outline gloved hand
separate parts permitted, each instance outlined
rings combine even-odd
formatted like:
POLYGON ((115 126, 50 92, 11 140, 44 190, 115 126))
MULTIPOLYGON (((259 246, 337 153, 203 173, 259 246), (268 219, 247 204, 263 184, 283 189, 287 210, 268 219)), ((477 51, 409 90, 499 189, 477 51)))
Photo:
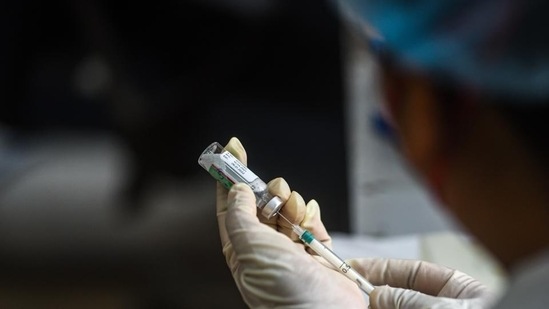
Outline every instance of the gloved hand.
POLYGON ((376 287, 370 296, 370 308, 375 309, 381 308, 386 309, 447 308, 486 308, 493 302, 494 298, 485 285, 463 273, 446 267, 423 261, 413 260, 379 259, 354 259, 347 262, 360 273, 376 287))
MULTIPOLYGON (((286 222, 276 217, 268 221, 257 213, 254 196, 250 188, 244 184, 234 185, 229 192, 218 184, 217 191, 217 215, 223 251, 236 283, 246 303, 252 308, 261 307, 364 308, 366 306, 363 295, 356 285, 324 262, 321 258, 317 258, 306 251, 304 246, 291 231, 286 222)), ((482 284, 461 272, 426 262, 406 260, 368 259, 355 259, 348 261, 350 265, 377 287, 370 296, 370 305, 372 309, 383 308, 483 308, 492 301, 492 296, 482 284)), ((292 222, 298 224, 312 232, 318 240, 331 248, 331 240, 320 218, 320 208, 314 200, 306 204, 298 193, 290 191, 288 184, 283 179, 279 178, 269 182, 269 191, 287 201, 280 212, 292 222)), ((245 150, 237 139, 233 138, 225 148, 246 164, 247 160, 245 150)))
MULTIPOLYGON (((218 183, 217 190, 217 216, 223 252, 234 279, 245 302, 252 308, 264 307, 293 308, 366 308, 364 296, 355 283, 345 277, 318 258, 306 251, 304 245, 292 233, 288 224, 277 216, 268 221, 257 214, 254 194, 246 184, 235 184, 229 192, 218 183)), ((306 204, 298 193, 290 191, 288 184, 279 177, 268 184, 270 192, 287 201, 280 212, 292 222, 298 224, 312 232, 318 240, 329 246, 331 240, 320 218, 319 205, 313 200, 306 204)), ((246 152, 238 140, 234 137, 225 148, 245 164, 247 163, 246 152)))

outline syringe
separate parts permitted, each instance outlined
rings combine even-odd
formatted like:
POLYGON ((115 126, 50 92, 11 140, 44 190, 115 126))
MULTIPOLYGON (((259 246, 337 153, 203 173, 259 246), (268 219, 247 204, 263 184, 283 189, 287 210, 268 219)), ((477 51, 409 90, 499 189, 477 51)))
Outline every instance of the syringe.
POLYGON ((332 265, 341 273, 356 283, 360 289, 368 295, 374 290, 374 286, 369 282, 349 265, 332 251, 315 238, 309 231, 302 229, 299 225, 293 224, 285 217, 282 214, 278 213, 279 216, 285 220, 291 225, 292 229, 299 237, 302 242, 314 251, 320 256, 321 256, 332 265))

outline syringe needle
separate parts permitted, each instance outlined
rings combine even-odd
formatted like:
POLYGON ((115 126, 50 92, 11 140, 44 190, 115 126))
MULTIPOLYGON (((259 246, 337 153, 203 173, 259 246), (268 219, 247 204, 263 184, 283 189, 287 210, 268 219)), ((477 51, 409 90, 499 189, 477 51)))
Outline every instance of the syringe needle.
POLYGON ((295 225, 292 223, 285 217, 280 213, 277 214, 282 218, 289 224, 291 225, 289 226, 291 226, 295 225))
POLYGON ((362 276, 348 265, 345 261, 338 257, 335 253, 320 242, 308 231, 302 228, 298 225, 292 223, 285 217, 282 214, 278 213, 279 216, 289 223, 293 230, 299 237, 302 242, 314 251, 320 256, 321 256, 332 265, 341 273, 356 283, 360 289, 369 295, 375 287, 362 276))

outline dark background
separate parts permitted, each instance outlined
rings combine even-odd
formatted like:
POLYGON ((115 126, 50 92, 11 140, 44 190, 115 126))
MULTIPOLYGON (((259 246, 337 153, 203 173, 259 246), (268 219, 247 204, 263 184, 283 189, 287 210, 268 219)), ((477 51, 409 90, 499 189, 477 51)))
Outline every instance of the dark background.
POLYGON ((238 13, 227 4, 185 1, 123 2, 81 1, 11 1, 2 3, 2 30, 3 46, 0 59, 1 97, 0 122, 22 134, 39 134, 47 130, 106 130, 121 137, 134 153, 136 174, 129 189, 136 195, 154 173, 169 173, 183 177, 198 172, 197 157, 210 142, 215 141, 225 144, 231 136, 239 136, 249 154, 251 168, 266 181, 281 175, 306 198, 316 198, 324 206, 325 222, 332 230, 348 231, 345 183, 345 165, 339 24, 332 7, 323 1, 272 1, 271 6, 259 12, 243 8, 238 13), (79 92, 74 85, 75 70, 89 57, 101 58, 111 71, 110 82, 95 94, 87 95, 79 92))
MULTIPOLYGON (((184 180, 200 175, 205 178, 211 177, 197 165, 197 158, 204 148, 214 141, 226 144, 231 136, 238 136, 247 150, 249 167, 265 181, 281 176, 307 200, 314 198, 321 204, 323 220, 329 231, 349 232, 346 183, 346 166, 342 74, 339 37, 340 25, 334 9, 328 2, 310 0, 236 1, 182 1, 124 2, 80 0, 76 1, 5 1, 0 4, 0 124, 11 131, 7 145, 16 145, 52 132, 67 131, 78 134, 106 134, 114 136, 129 150, 131 171, 120 192, 127 214, 146 213, 143 193, 162 175, 184 180), (89 89, 84 87, 98 80, 99 85, 89 89)), ((36 263, 41 257, 15 258, 0 248, 0 258, 5 279, 27 282, 35 280, 33 275, 51 278, 63 282, 68 277, 83 274, 82 265, 97 278, 117 277, 119 283, 147 280, 131 267, 102 267, 100 276, 90 264, 103 263, 110 257, 104 255, 101 260, 76 254, 72 258, 36 263)), ((166 298, 174 296, 185 298, 183 283, 170 286, 144 284, 143 296, 151 307, 181 307, 181 301, 166 298), (155 289, 175 289, 155 298, 155 289)), ((147 278, 167 278, 148 270, 147 278)), ((173 283, 180 278, 168 275, 173 283)), ((183 268, 175 263, 173 269, 183 268)))

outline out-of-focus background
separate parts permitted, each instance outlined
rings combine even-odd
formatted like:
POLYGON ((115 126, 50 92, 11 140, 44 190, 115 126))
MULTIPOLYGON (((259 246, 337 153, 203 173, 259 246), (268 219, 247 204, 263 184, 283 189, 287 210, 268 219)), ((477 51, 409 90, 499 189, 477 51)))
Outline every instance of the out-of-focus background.
POLYGON ((281 176, 306 198, 319 200, 325 225, 334 234, 336 250, 344 256, 380 256, 427 259, 465 270, 498 290, 505 282, 498 265, 428 197, 391 145, 388 132, 379 118, 377 68, 360 36, 340 15, 336 1, 235 0, 125 2, 83 0, 46 1, 5 1, 0 10, 2 47, 0 54, 0 308, 245 308, 225 264, 217 235, 213 179, 196 164, 199 155, 213 140, 223 144, 237 135, 247 149, 251 169, 265 180, 281 176))

